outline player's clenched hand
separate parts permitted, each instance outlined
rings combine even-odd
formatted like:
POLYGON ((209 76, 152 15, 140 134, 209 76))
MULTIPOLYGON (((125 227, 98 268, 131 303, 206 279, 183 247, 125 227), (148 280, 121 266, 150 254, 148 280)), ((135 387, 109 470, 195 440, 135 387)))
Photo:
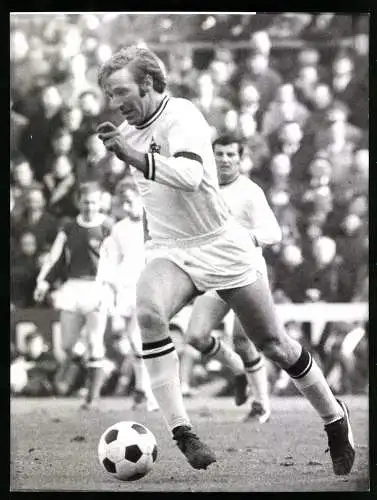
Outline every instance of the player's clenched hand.
POLYGON ((33 297, 36 302, 41 302, 43 301, 50 286, 48 282, 46 281, 42 281, 38 282, 34 292, 33 297))
POLYGON ((126 162, 129 161, 130 155, 130 149, 127 144, 126 141, 116 126, 110 122, 106 122, 101 124, 97 127, 97 133, 107 149, 117 155, 119 159, 126 162))

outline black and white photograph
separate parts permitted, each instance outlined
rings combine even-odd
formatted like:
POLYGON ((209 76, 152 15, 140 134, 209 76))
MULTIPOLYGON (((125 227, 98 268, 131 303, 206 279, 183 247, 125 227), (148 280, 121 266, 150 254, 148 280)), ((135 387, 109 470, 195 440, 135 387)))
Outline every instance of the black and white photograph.
POLYGON ((10 12, 10 492, 370 492, 369 379, 369 14, 353 12, 10 12))

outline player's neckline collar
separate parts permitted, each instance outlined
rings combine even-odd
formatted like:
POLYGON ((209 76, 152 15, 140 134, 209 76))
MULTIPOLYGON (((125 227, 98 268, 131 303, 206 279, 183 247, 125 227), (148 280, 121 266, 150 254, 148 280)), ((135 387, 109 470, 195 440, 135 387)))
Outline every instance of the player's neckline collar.
POLYGON ((152 115, 151 115, 141 124, 135 127, 137 129, 143 129, 149 126, 161 115, 165 108, 169 99, 169 95, 165 95, 161 101, 159 105, 152 115))
POLYGON ((80 214, 76 217, 76 221, 79 226, 86 228, 90 228, 95 227, 99 225, 105 220, 105 216, 102 214, 100 214, 91 221, 90 222, 83 220, 82 216, 80 214))

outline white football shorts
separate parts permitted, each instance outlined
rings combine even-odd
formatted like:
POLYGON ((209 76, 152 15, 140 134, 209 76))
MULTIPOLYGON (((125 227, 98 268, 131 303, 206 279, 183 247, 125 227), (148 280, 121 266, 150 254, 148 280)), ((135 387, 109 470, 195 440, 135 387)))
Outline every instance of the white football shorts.
POLYGON ((99 283, 94 280, 74 279, 69 279, 57 290, 52 295, 55 308, 61 310, 80 313, 85 315, 98 309, 101 303, 102 287, 99 283))
POLYGON ((207 241, 201 242, 199 246, 168 246, 150 241, 146 244, 146 258, 148 263, 158 258, 163 258, 175 263, 180 268, 188 274, 199 291, 230 289, 245 286, 256 281, 259 273, 263 272, 261 268, 260 248, 256 247, 249 232, 232 218, 227 224, 224 231, 207 241))

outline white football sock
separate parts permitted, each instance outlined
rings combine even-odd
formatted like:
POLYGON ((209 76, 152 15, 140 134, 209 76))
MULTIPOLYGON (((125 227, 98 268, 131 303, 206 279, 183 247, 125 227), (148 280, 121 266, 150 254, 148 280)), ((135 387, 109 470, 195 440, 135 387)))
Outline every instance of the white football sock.
POLYGON ((154 396, 155 396, 161 411, 170 430, 178 426, 184 425, 191 426, 190 420, 185 410, 181 388, 179 370, 179 359, 173 343, 169 336, 164 339, 153 342, 143 343, 143 358, 148 371, 154 396))
POLYGON ((263 359, 260 357, 254 361, 245 365, 246 373, 249 385, 252 391, 253 397, 255 401, 259 403, 268 411, 270 407, 269 392, 269 386, 268 382, 267 369, 263 359))
POLYGON ((210 349, 203 353, 203 355, 212 359, 215 359, 220 362, 225 366, 229 368, 234 376, 240 375, 245 372, 244 366, 241 358, 232 348, 214 336, 211 336, 212 342, 210 349))
POLYGON ((311 355, 306 350, 302 349, 301 355, 298 361, 286 371, 290 375, 293 382, 298 389, 308 400, 322 419, 326 425, 338 420, 344 416, 344 412, 332 392, 321 370, 311 355))

